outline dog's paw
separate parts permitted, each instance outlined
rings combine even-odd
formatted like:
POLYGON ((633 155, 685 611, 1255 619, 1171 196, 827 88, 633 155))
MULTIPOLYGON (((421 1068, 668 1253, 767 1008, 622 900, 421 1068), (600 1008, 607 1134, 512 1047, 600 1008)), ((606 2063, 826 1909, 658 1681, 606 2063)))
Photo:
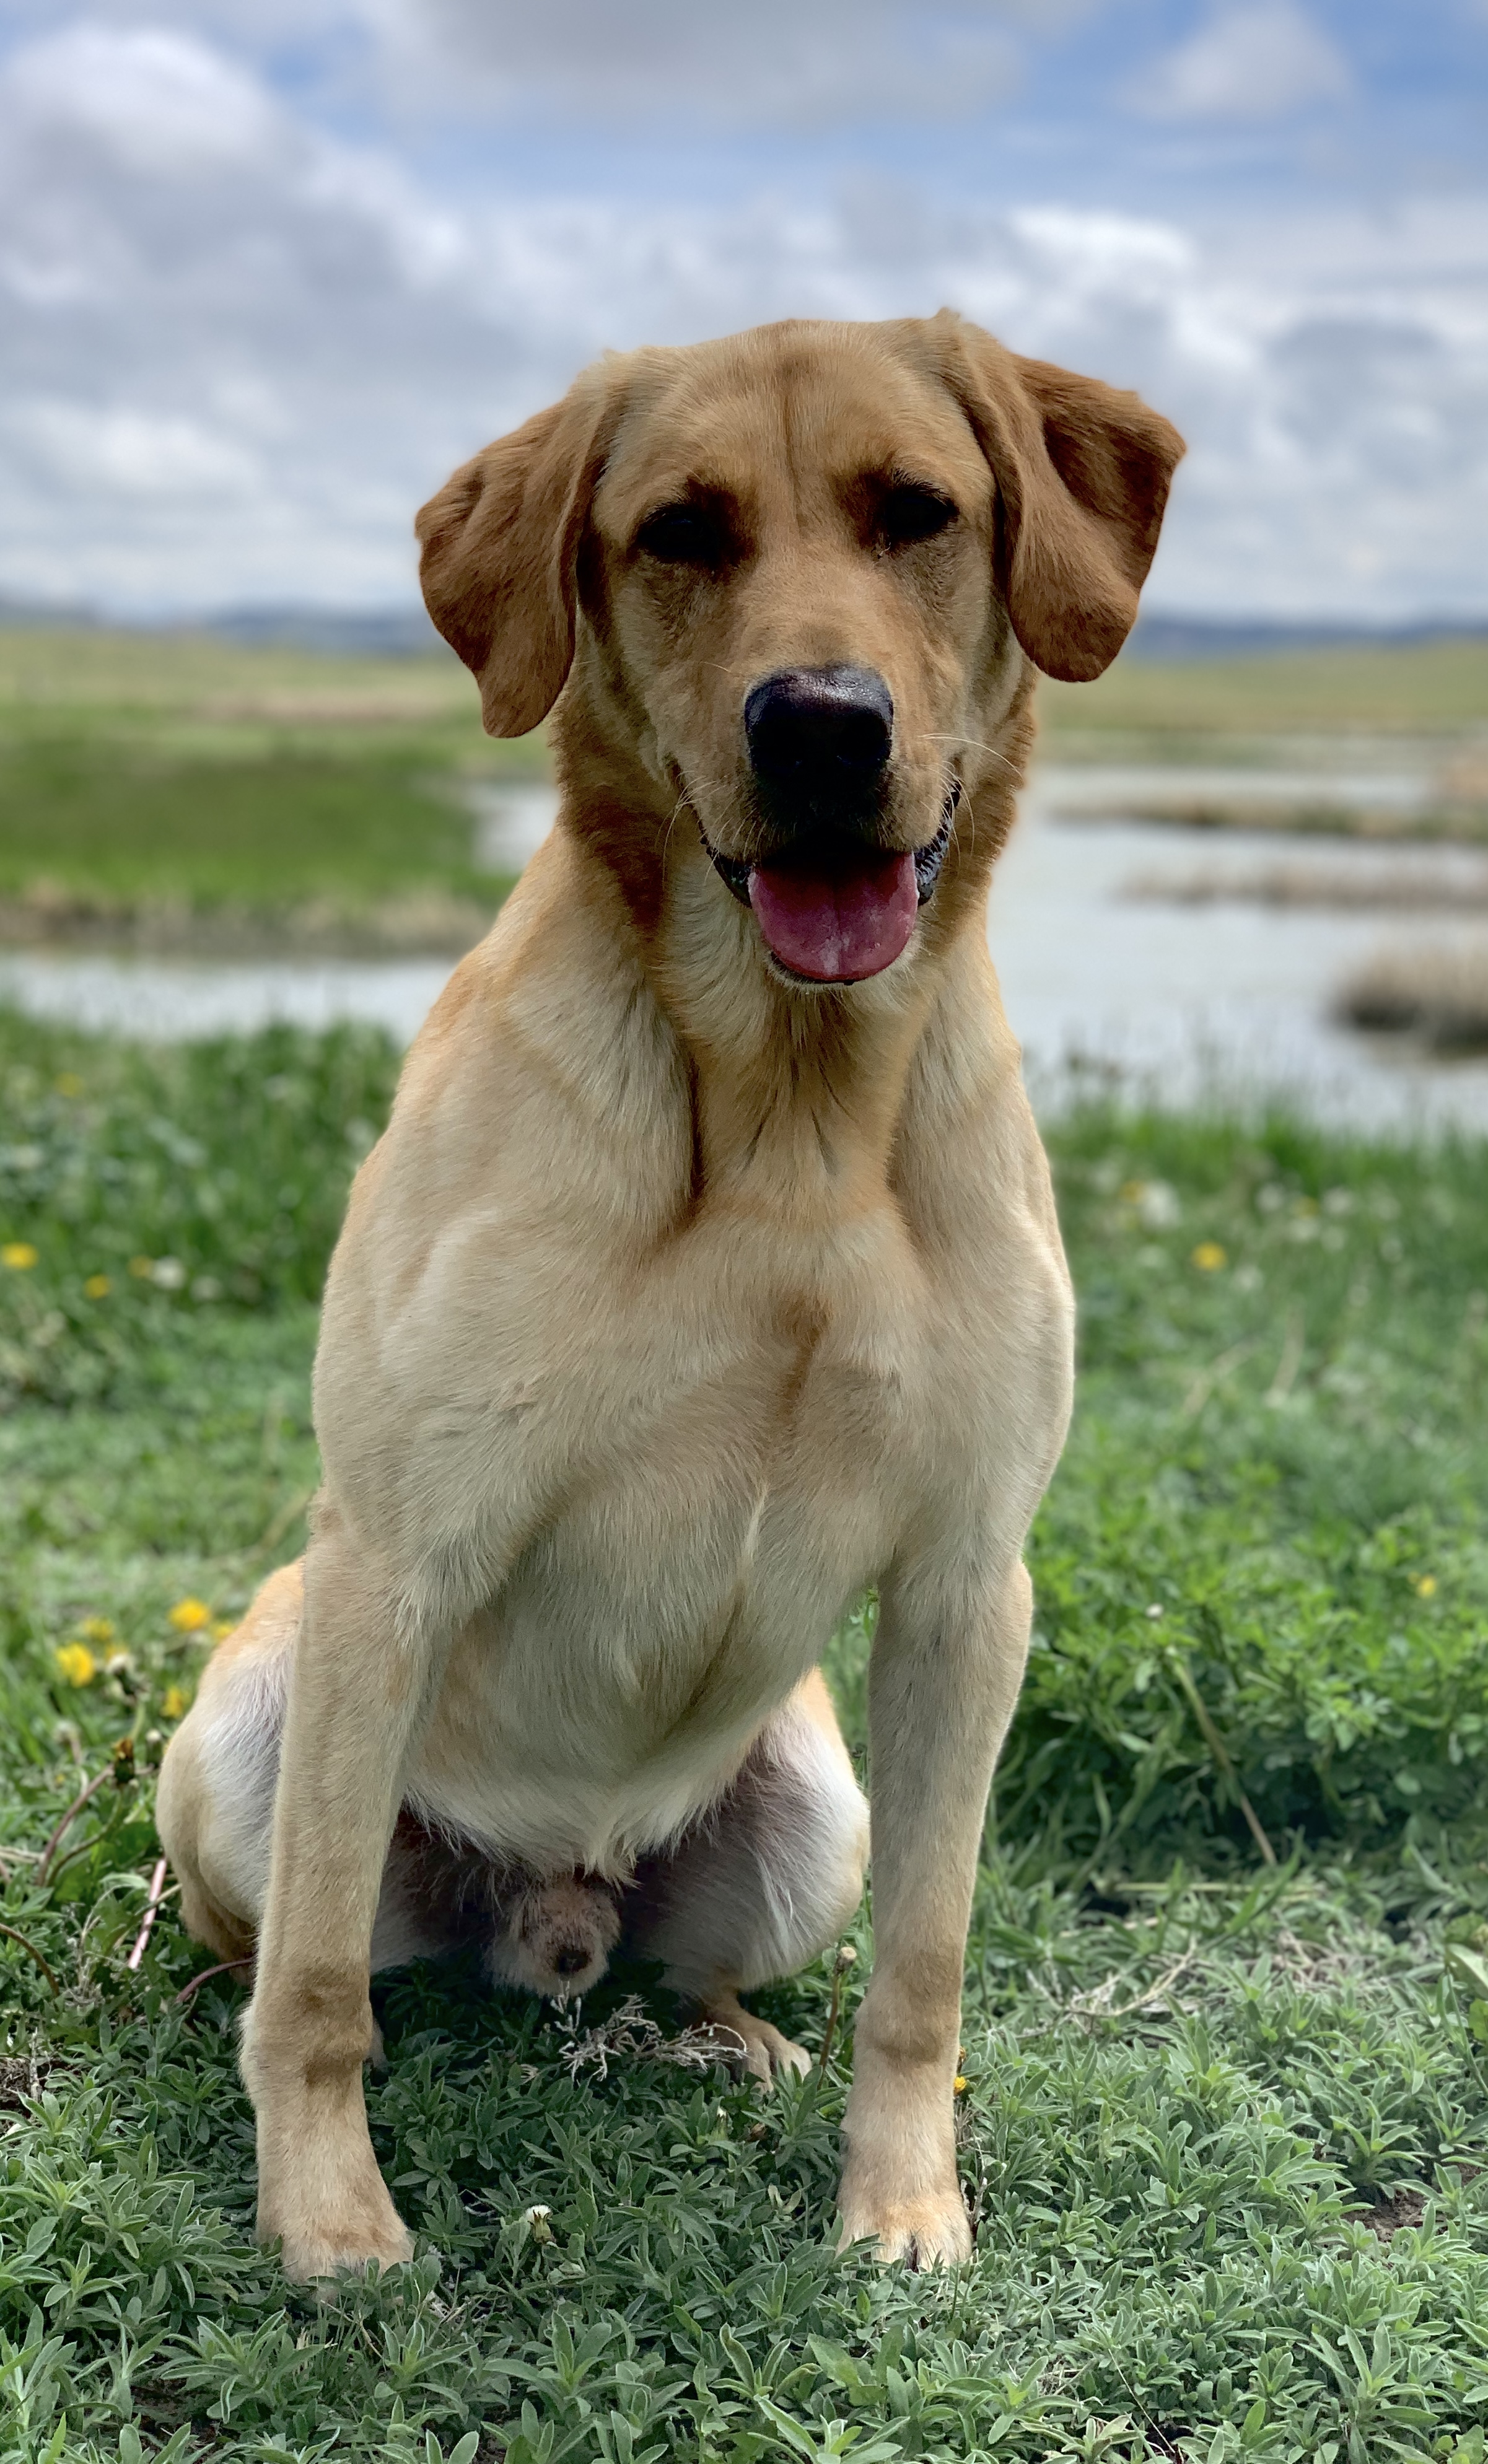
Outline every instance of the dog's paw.
POLYGON ((414 2246, 411 2235, 394 2214, 395 2231, 373 2235, 321 2232, 276 2235, 259 2231, 260 2241, 278 2237, 283 2272, 292 2282, 306 2283, 365 2275, 374 2263, 381 2271, 411 2260, 414 2246))
POLYGON ((965 2263, 972 2255, 971 2228, 959 2184, 953 2179, 944 2189, 912 2197, 880 2200, 856 2189, 845 2179, 839 2200, 842 2246, 865 2239, 875 2240, 877 2259, 885 2264, 901 2263, 912 2269, 965 2263))
POLYGON ((754 2018, 748 2036, 744 2057, 745 2072, 768 2085, 781 2075, 804 2078, 811 2068, 811 2058, 803 2047, 788 2038, 767 2022, 754 2018))
POLYGON ((703 2025, 717 2035, 722 2053, 740 2063, 744 2073, 767 2085, 779 2075, 805 2076, 812 2066, 808 2053, 766 2021, 748 2012, 733 1998, 713 2005, 704 2014, 703 2025))
POLYGON ((294 2282, 307 2282, 363 2274, 374 2264, 383 2269, 405 2263, 413 2256, 413 2241, 374 2168, 372 2182, 359 2187, 361 2194, 317 2210, 300 2198, 277 2199, 260 2195, 257 2225, 259 2242, 278 2240, 284 2273, 294 2282))

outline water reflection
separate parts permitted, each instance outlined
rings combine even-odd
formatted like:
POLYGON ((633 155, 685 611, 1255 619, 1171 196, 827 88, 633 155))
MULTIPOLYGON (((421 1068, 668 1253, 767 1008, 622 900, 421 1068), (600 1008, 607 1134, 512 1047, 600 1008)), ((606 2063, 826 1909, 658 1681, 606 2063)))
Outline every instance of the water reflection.
POLYGON ((39 1018, 60 1021, 85 1030, 161 1040, 190 1040, 255 1029, 279 1020, 318 1030, 346 1018, 383 1025, 399 1042, 409 1043, 452 970, 447 957, 387 961, 288 958, 196 961, 50 950, 0 951, 0 999, 39 1018))

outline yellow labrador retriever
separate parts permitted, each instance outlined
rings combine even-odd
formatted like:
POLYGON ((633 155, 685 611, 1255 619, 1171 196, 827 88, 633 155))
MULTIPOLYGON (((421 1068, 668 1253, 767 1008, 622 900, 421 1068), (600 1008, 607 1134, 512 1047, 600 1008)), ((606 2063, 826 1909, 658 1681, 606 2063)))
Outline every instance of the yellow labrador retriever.
POLYGON ((1080 680, 1104 670, 1132 626, 1182 441, 1135 397, 1023 358, 949 314, 874 326, 793 321, 697 347, 611 357, 455 475, 419 517, 432 614, 479 681, 486 728, 517 737, 552 713, 561 813, 488 938, 457 970, 410 1053, 388 1131, 359 1174, 329 1276, 314 1392, 325 1476, 303 1565, 276 1574, 215 1658, 165 1761, 159 1816, 191 1930, 229 1955, 258 1946, 242 2062, 258 2119, 259 2224, 298 2278, 408 2255, 411 2244, 376 2167, 364 2111, 369 1968, 481 1939, 495 1975, 545 1990, 589 1982, 623 1934, 767 2069, 805 2058, 737 1998, 830 1945, 859 1899, 868 1821, 815 1661, 843 1608, 873 1584, 881 1603, 870 1671, 876 1969, 858 2019, 840 2200, 844 2232, 927 2263, 968 2252, 951 2122, 962 1967, 983 1809, 1024 1665, 1032 1600, 1020 1551, 1062 1442, 1071 1397, 1072 1302, 1048 1178, 986 944, 987 890, 1031 745, 1033 671, 1080 680))

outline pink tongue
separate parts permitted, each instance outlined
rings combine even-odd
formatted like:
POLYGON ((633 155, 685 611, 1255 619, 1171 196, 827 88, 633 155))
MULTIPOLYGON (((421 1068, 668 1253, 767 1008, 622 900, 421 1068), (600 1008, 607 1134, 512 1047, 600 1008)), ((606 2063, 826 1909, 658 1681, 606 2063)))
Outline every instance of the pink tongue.
POLYGON ((748 879, 749 900, 766 943, 778 960, 798 975, 822 982, 853 981, 877 974, 892 963, 908 944, 920 903, 912 853, 869 858, 828 873, 787 865, 767 865, 751 869, 748 879))

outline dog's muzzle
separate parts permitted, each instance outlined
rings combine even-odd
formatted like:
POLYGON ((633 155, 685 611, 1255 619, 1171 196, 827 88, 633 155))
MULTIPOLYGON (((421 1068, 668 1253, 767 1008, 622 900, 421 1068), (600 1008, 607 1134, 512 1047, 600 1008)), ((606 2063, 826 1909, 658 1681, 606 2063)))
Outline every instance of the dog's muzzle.
POLYGON ((700 826, 700 835, 716 869, 733 895, 753 913, 776 967, 788 977, 810 982, 845 984, 860 981, 891 965, 908 943, 917 913, 933 895, 947 849, 961 788, 957 781, 947 790, 941 825, 927 845, 910 853, 888 853, 841 839, 756 865, 714 848, 700 826))

